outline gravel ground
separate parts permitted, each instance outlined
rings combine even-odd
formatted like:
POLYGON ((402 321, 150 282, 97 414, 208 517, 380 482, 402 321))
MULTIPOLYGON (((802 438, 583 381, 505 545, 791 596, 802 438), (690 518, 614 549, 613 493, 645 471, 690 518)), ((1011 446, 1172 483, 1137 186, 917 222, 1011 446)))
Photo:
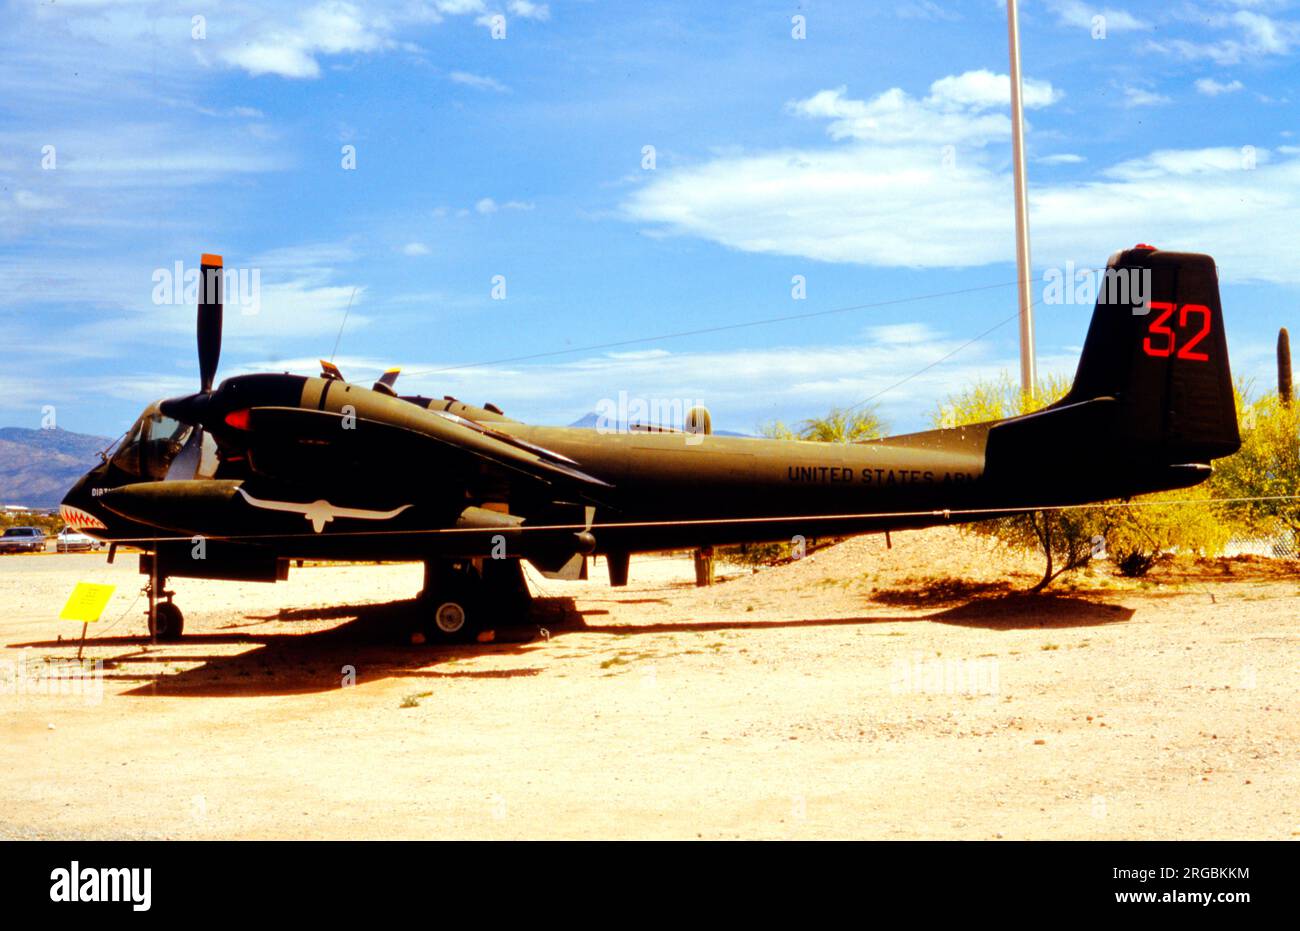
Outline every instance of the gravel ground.
POLYGON ((630 586, 611 590, 599 565, 590 582, 535 581, 534 627, 499 631, 496 643, 450 648, 410 645, 410 599, 421 585, 419 565, 306 567, 278 585, 174 580, 188 633, 179 645, 148 645, 134 557, 81 554, 0 557, 5 765, 0 768, 0 838, 549 838, 553 837, 774 838, 1289 838, 1300 836, 1296 568, 1250 557, 1159 569, 1146 583, 1117 582, 1101 567, 1044 596, 1025 595, 1039 566, 949 529, 850 540, 787 565, 756 572, 727 565, 720 585, 696 590, 689 558, 634 557, 630 586), (119 588, 84 652, 104 664, 103 679, 81 694, 15 693, 14 668, 74 659, 79 625, 55 619, 74 582, 110 582, 119 588))

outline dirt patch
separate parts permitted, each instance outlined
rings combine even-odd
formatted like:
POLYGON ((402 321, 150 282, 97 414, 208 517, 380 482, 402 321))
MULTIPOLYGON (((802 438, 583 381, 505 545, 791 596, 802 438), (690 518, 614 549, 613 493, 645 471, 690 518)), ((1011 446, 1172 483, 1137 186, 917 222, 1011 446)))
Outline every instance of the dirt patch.
POLYGON ((623 837, 1288 838, 1300 835, 1297 706, 1296 572, 1290 564, 1254 558, 1159 567, 1147 581, 1122 580, 1099 566, 1040 596, 1024 594, 1042 571, 1037 561, 946 529, 849 540, 790 564, 753 572, 727 565, 720 585, 697 590, 687 557, 634 558, 629 587, 611 590, 599 563, 588 583, 531 579, 537 599, 531 623, 493 644, 438 649, 406 642, 422 571, 415 565, 305 567, 277 586, 175 579, 188 633, 181 644, 151 647, 143 638, 143 599, 131 604, 140 581, 129 558, 109 567, 101 554, 0 560, 0 661, 50 665, 74 658, 79 627, 55 618, 74 581, 108 581, 120 588, 84 653, 103 664, 102 694, 4 693, 6 761, 0 769, 0 835, 26 837, 623 837))

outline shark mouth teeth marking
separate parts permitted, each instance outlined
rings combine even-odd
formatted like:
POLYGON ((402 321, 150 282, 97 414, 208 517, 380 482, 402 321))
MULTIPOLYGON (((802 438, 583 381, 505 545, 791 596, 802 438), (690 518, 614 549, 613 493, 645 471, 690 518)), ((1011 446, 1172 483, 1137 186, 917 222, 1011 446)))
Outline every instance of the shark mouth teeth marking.
POLYGON ((78 530, 107 530, 106 525, 98 518, 92 514, 79 508, 64 504, 60 508, 60 517, 67 524, 78 530))

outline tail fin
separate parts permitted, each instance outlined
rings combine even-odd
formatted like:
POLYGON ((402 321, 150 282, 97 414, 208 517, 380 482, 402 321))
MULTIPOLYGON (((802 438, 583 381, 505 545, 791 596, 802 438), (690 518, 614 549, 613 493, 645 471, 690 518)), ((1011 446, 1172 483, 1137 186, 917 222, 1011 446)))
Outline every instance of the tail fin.
POLYGON ((1207 255, 1158 251, 1148 246, 1139 246, 1112 256, 1099 294, 1073 386, 1064 398, 1044 410, 991 425, 987 439, 985 478, 1006 488, 1008 499, 1035 504, 1087 502, 1192 486, 1210 477, 1210 460, 1234 453, 1240 445, 1214 260, 1207 255))
POLYGON ((1240 443, 1215 262, 1209 255, 1160 251, 1146 245, 1117 253, 1109 261, 1073 386, 1058 408, 1103 397, 1118 400, 1111 426, 1111 438, 1119 448, 1143 460, 1173 464, 1202 463, 1237 452, 1240 443))

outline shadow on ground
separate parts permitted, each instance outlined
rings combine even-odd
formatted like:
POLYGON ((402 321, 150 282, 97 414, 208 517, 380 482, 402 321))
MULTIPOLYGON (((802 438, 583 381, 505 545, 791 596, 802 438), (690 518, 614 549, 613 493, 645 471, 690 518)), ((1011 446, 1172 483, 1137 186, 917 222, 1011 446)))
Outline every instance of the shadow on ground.
MULTIPOLYGON (((302 633, 244 630, 247 625, 235 624, 210 633, 187 634, 180 643, 151 645, 142 637, 100 637, 89 641, 96 648, 123 648, 123 653, 105 658, 106 681, 137 684, 123 694, 137 696, 214 697, 307 694, 342 688, 351 669, 358 684, 379 679, 504 678, 535 676, 544 670, 533 665, 491 670, 454 669, 455 662, 481 655, 526 656, 547 639, 572 633, 591 633, 627 637, 665 633, 811 628, 928 622, 1001 630, 1095 626, 1129 621, 1132 609, 1059 594, 1000 593, 998 586, 985 586, 979 596, 933 613, 772 620, 722 619, 715 621, 604 625, 587 623, 587 618, 608 613, 596 608, 579 613, 572 598, 535 599, 527 622, 495 628, 491 642, 456 645, 412 645, 409 634, 420 626, 421 615, 414 600, 354 606, 285 609, 269 615, 246 615, 252 623, 343 620, 334 627, 302 633), (204 647, 245 645, 256 647, 236 654, 204 651, 204 647)), ((76 641, 61 640, 14 644, 10 648, 70 648, 76 641)), ((907 603, 898 592, 897 603, 907 603)))

